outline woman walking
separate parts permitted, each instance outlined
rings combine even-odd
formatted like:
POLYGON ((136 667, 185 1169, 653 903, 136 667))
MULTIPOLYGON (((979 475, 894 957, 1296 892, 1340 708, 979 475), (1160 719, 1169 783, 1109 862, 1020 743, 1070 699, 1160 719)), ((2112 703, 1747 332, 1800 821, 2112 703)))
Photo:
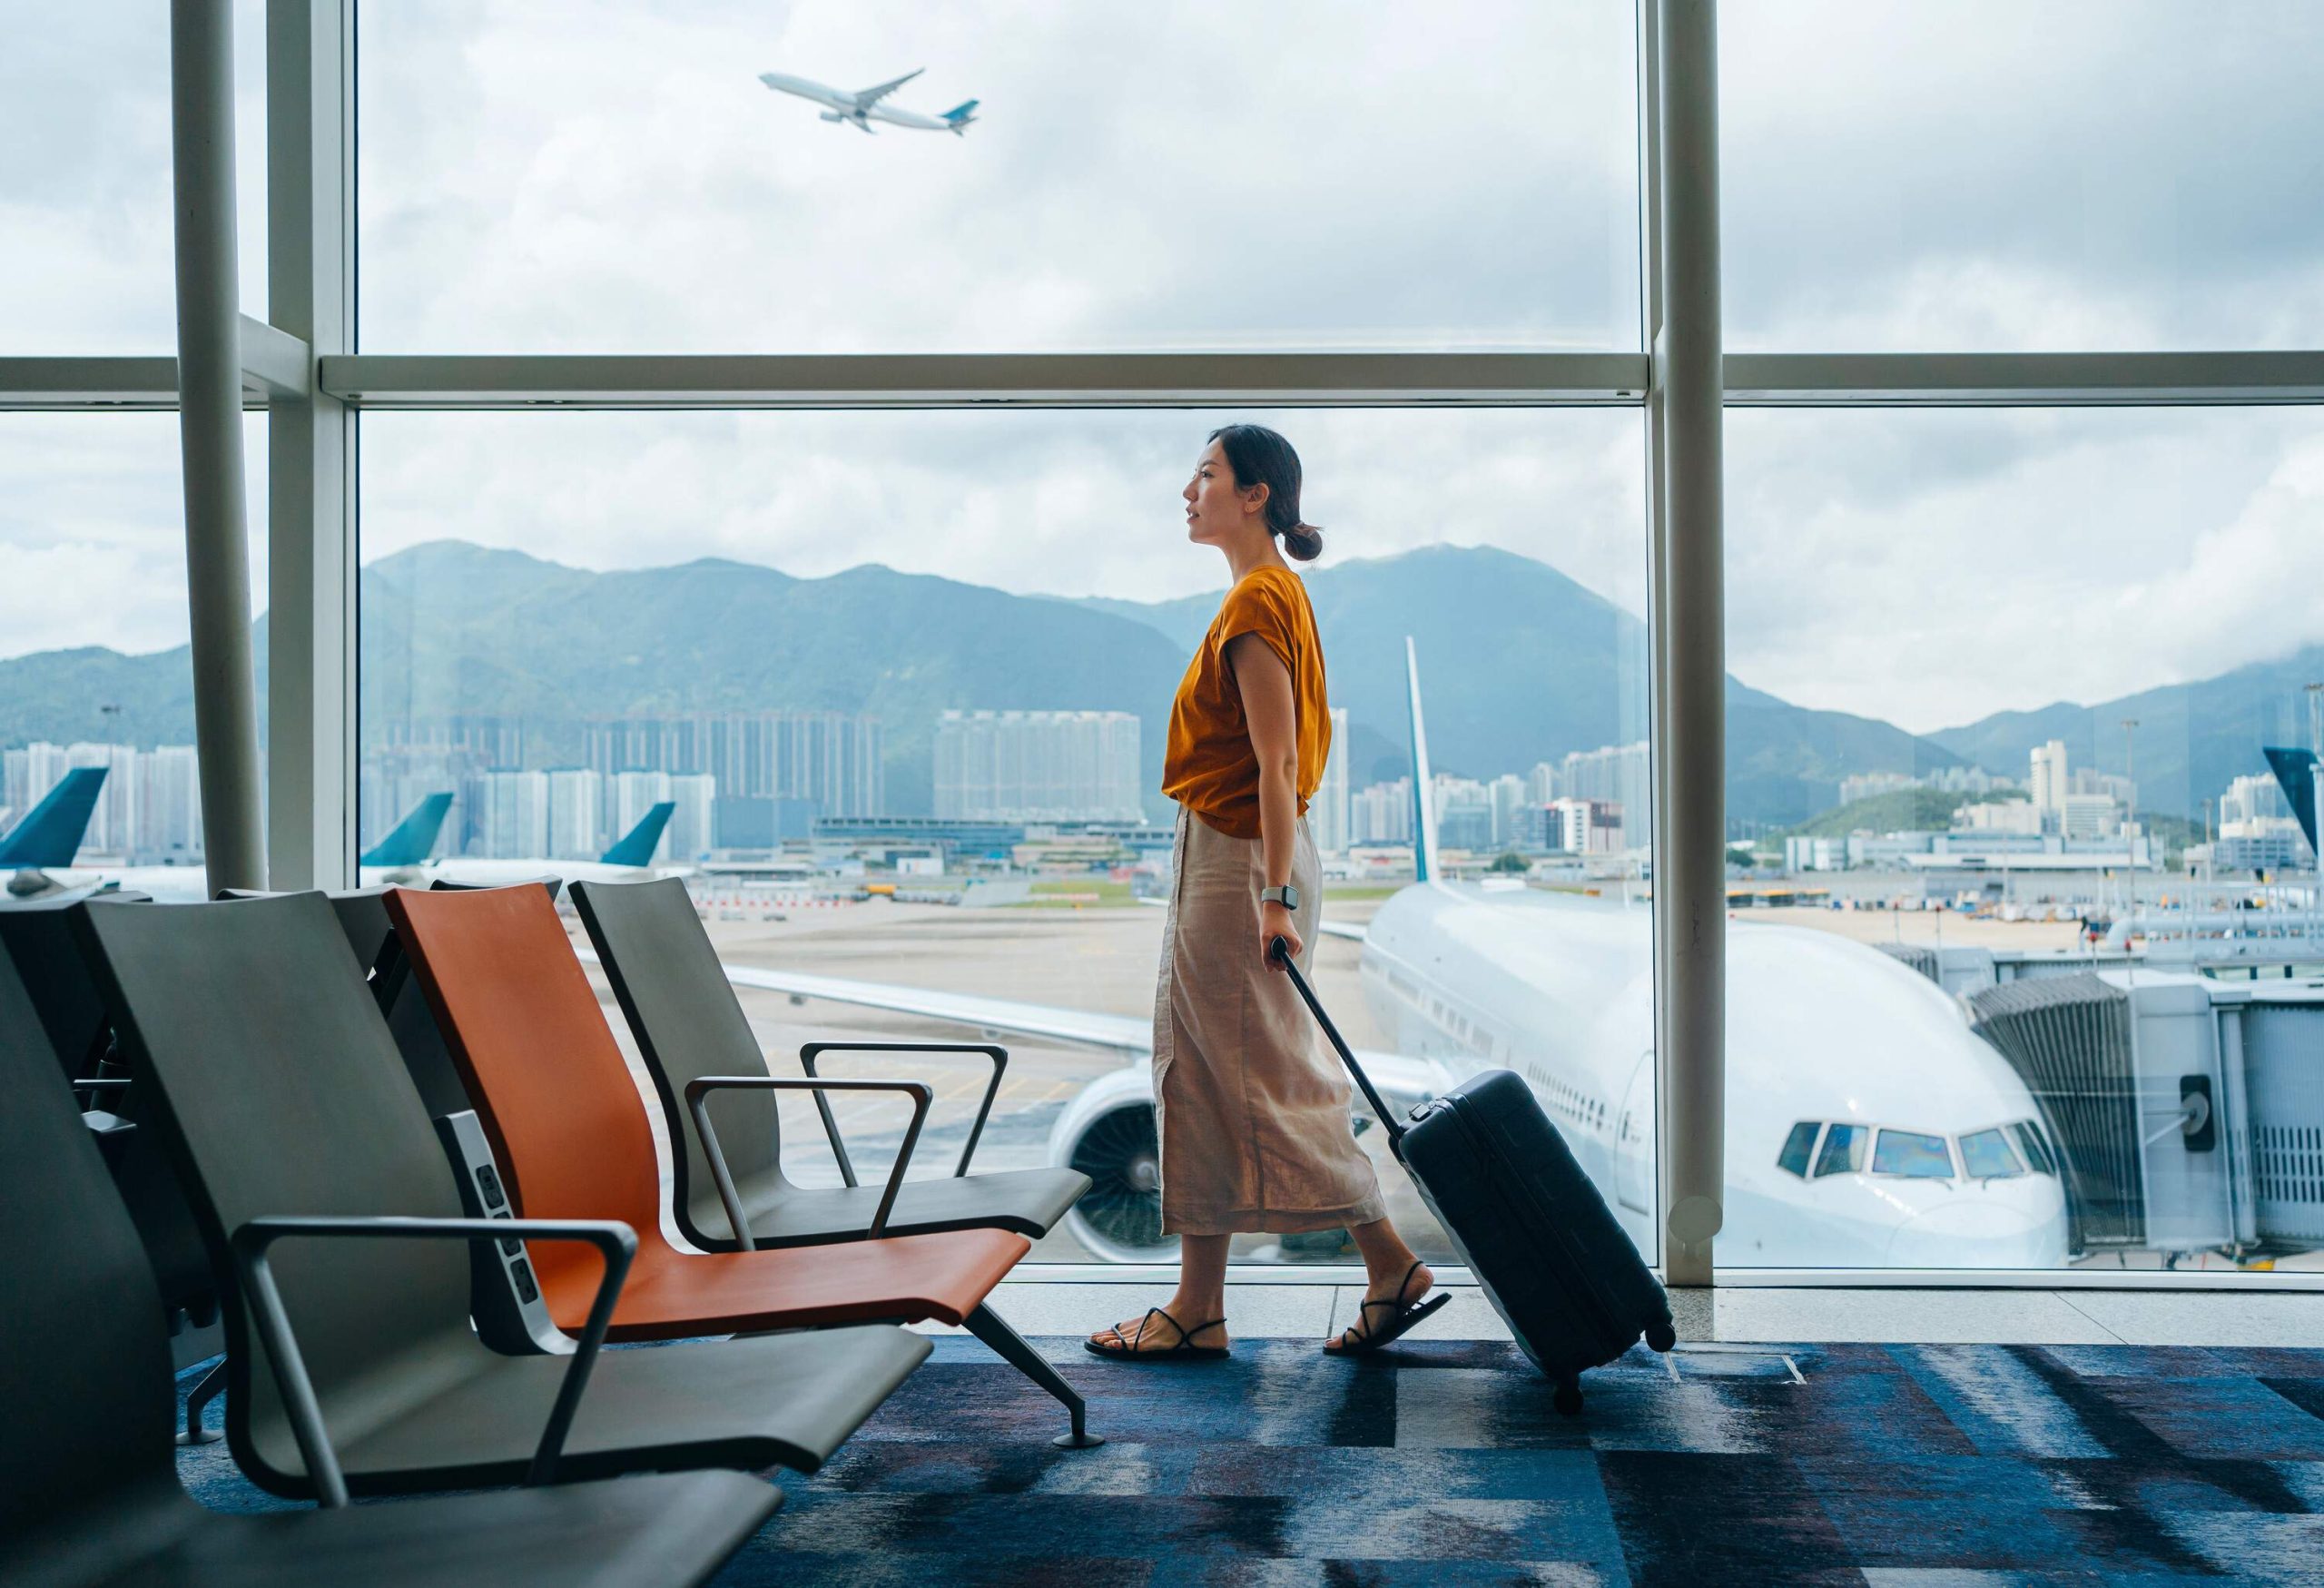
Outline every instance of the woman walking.
POLYGON ((1184 493, 1189 538, 1226 556, 1233 584, 1182 680, 1169 721, 1163 791, 1179 803, 1170 905, 1157 981, 1153 1055, 1164 1232, 1181 1238, 1181 1279, 1169 1303, 1089 1336, 1089 1351, 1126 1360, 1219 1359, 1229 1354, 1224 1278, 1233 1234, 1350 1228, 1365 1262, 1369 1282, 1357 1320, 1324 1347, 1349 1354, 1387 1344, 1443 1303, 1428 1270, 1389 1222, 1373 1166, 1353 1139, 1348 1079, 1317 1041, 1307 1011, 1266 948, 1280 936, 1305 972, 1320 912, 1320 867, 1304 814, 1322 778, 1331 736, 1322 650, 1305 586, 1282 554, 1310 561, 1321 552, 1321 532, 1300 520, 1301 463, 1285 438, 1259 425, 1233 425, 1214 432, 1184 493))

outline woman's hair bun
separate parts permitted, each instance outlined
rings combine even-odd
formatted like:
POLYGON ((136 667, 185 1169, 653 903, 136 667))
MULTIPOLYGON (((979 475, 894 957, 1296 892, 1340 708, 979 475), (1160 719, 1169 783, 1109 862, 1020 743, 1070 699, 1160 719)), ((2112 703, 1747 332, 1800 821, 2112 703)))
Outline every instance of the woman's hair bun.
POLYGON ((1283 550, 1295 560, 1312 561, 1319 556, 1323 548, 1323 532, 1320 528, 1302 522, 1282 532, 1283 550))
POLYGON ((1271 429, 1251 424, 1234 424, 1213 430, 1209 439, 1220 444, 1239 488, 1248 489, 1264 483, 1269 489, 1265 513, 1270 532, 1281 537, 1285 553, 1300 561, 1314 560, 1322 550, 1322 530, 1300 519, 1301 465, 1295 451, 1285 438, 1271 429))

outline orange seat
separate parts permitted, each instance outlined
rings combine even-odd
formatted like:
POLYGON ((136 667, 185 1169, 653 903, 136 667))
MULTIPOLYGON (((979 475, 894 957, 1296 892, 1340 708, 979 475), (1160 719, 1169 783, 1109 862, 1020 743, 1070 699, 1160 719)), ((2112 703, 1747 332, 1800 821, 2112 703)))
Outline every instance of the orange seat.
MULTIPOLYGON (((645 1340, 881 1320, 965 1322, 1031 1245, 1022 1234, 978 1228, 815 1247, 714 1254, 681 1251, 665 1238, 655 1146, 646 1107, 547 890, 529 884, 502 889, 436 892, 391 889, 386 905, 481 1119, 516 1209, 523 1218, 621 1218, 637 1231, 638 1251, 609 1330, 611 1338, 645 1340)), ((559 1327, 580 1329, 602 1276, 596 1255, 572 1243, 527 1243, 547 1304, 559 1327)))

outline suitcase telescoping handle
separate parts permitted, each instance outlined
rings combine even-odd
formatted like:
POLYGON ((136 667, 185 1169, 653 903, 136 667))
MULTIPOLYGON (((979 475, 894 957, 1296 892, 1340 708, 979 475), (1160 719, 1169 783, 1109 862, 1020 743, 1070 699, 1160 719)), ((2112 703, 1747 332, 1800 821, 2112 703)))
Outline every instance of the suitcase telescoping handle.
POLYGON ((1399 1147, 1406 1129, 1388 1108, 1290 955, 1287 940, 1278 935, 1269 944, 1269 956, 1280 965, 1316 1020, 1366 1099, 1375 1116, 1388 1131, 1392 1149, 1399 1147))

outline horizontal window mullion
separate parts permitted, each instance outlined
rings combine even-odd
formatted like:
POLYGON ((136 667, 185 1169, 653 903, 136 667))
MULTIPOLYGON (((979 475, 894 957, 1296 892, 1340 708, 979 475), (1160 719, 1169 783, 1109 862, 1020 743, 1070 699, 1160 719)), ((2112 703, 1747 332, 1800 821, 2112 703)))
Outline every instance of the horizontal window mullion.
POLYGON ((360 407, 892 407, 981 404, 1066 407, 1273 402, 1374 405, 1443 402, 1514 404, 1642 402, 1649 363, 1642 353, 1366 353, 922 355, 355 355, 321 360, 322 390, 360 407))
POLYGON ((2195 352, 1727 354, 1723 360, 1727 402, 1731 406, 2226 405, 2324 402, 2324 351, 2199 351, 2195 352))

